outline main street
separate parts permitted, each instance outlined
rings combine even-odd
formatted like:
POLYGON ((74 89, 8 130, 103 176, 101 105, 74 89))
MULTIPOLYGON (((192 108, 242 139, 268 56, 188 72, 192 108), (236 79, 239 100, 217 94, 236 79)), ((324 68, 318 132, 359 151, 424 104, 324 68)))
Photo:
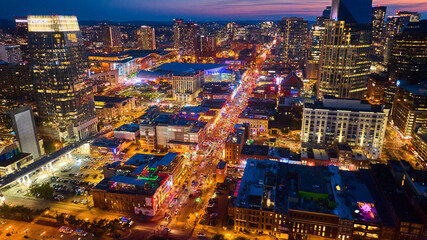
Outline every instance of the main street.
MULTIPOLYGON (((149 234, 154 235, 169 235, 184 239, 189 239, 196 236, 200 233, 204 234, 203 229, 208 229, 209 227, 200 223, 208 218, 205 211, 210 199, 214 197, 218 197, 215 192, 216 182, 214 176, 215 170, 218 163, 222 158, 224 143, 228 135, 237 121, 239 115, 246 106, 249 96, 255 85, 257 74, 256 70, 249 69, 246 75, 242 80, 241 84, 236 87, 234 97, 223 110, 219 117, 206 133, 204 143, 208 147, 204 147, 199 155, 193 154, 190 160, 186 173, 186 178, 182 180, 183 184, 176 186, 169 198, 162 206, 159 214, 153 218, 151 224, 155 221, 156 225, 149 234)), ((228 201, 228 193, 216 192, 224 196, 219 209, 209 214, 217 214, 216 221, 212 221, 217 229, 223 228, 221 219, 225 218, 228 201)), ((133 231, 130 238, 146 236, 146 228, 137 229, 133 231)), ((207 230, 206 235, 211 235, 207 230)))

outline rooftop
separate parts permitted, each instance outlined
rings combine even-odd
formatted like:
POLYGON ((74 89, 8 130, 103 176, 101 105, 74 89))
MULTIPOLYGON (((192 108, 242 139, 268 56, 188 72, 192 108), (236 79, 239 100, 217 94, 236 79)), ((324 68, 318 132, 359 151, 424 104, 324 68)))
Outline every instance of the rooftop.
POLYGON ((97 102, 115 103, 120 103, 125 101, 131 98, 129 97, 117 97, 101 96, 96 96, 95 94, 94 99, 94 101, 97 102))
POLYGON ((138 129, 140 129, 138 124, 124 124, 114 130, 115 131, 119 131, 132 132, 136 132, 140 130, 138 129))
POLYGON ((322 101, 316 101, 313 103, 305 103, 303 108, 318 109, 337 110, 358 111, 379 112, 383 112, 383 105, 371 105, 368 101, 364 100, 354 99, 338 98, 331 96, 324 96, 322 101))
POLYGON ((119 147, 123 140, 119 139, 114 139, 100 138, 102 139, 98 139, 91 143, 91 145, 98 147, 115 148, 119 147))

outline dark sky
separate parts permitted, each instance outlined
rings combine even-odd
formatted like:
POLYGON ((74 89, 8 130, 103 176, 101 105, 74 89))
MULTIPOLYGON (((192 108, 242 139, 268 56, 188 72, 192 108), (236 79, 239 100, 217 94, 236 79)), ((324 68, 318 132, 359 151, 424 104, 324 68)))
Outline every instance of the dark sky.
MULTIPOLYGON (((175 18, 182 18, 196 20, 276 20, 286 16, 303 16, 308 19, 313 19, 321 14, 326 5, 331 5, 332 0, 53 0, 0 0, 0 18, 12 18, 12 16, 23 16, 31 14, 37 15, 44 14, 76 15, 79 20, 110 20, 114 21, 141 20, 169 21, 175 18)), ((388 15, 392 15, 398 10, 417 11, 422 13, 422 18, 427 18, 427 0, 373 0, 374 5, 384 5, 388 6, 388 15)))

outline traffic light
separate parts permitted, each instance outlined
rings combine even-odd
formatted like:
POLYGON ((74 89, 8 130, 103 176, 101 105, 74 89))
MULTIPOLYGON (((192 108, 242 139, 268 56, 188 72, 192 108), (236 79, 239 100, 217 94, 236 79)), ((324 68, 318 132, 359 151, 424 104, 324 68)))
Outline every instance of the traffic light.
POLYGON ((197 199, 196 197, 196 202, 200 202, 200 197, 198 197, 197 199))

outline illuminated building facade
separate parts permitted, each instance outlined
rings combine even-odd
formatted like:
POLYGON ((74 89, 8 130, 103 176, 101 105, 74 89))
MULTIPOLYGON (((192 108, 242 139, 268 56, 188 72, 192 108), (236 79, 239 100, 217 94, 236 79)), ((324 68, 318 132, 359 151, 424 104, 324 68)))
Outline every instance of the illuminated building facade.
POLYGON ((301 62, 305 60, 308 22, 302 19, 304 18, 290 17, 288 18, 283 18, 280 22, 279 20, 277 24, 280 37, 281 52, 280 57, 285 63, 292 62, 297 63, 301 62))
POLYGON ((411 138, 414 130, 419 126, 426 127, 427 125, 427 85, 425 82, 417 85, 404 85, 397 87, 396 94, 394 100, 392 109, 391 114, 394 126, 398 129, 398 133, 402 138, 407 139, 411 138))
POLYGON ((387 6, 378 6, 372 8, 372 16, 373 20, 372 31, 372 42, 374 50, 374 54, 378 56, 382 56, 383 47, 384 41, 384 33, 385 19, 387 6))
POLYGON ((169 196, 170 192, 174 186, 174 182, 178 181, 182 176, 182 168, 184 159, 176 153, 169 153, 162 156, 156 155, 136 154, 122 165, 116 166, 107 164, 104 171, 105 178, 92 190, 92 194, 95 207, 112 211, 151 216, 155 216, 162 204, 169 196), (128 176, 123 176, 123 172, 128 173, 128 176))
POLYGON ((193 23, 186 23, 179 26, 178 25, 179 31, 179 43, 180 43, 179 47, 181 50, 181 54, 184 56, 191 57, 195 57, 197 52, 197 46, 198 46, 197 42, 199 30, 199 26, 197 24, 193 23))
POLYGON ((182 19, 174 19, 173 31, 174 33, 173 37, 174 41, 174 47, 175 49, 179 49, 181 45, 181 40, 180 42, 181 36, 181 28, 184 24, 184 20, 182 19))
POLYGON ((28 64, 18 63, 20 64, 8 63, 4 62, 0 64, 0 86, 1 84, 0 93, 0 98, 6 99, 23 100, 35 100, 35 93, 33 83, 33 81, 30 76, 30 69, 28 64))
POLYGON ((390 57, 388 65, 388 87, 386 91, 386 103, 390 108, 391 106, 398 81, 401 83, 406 82, 406 84, 417 84, 427 80, 427 20, 423 20, 418 22, 410 22, 404 27, 399 35, 395 36, 390 51, 390 57))
POLYGON ((364 96, 367 86, 371 62, 369 56, 371 43, 370 38, 371 33, 369 28, 357 30, 359 26, 348 26, 345 21, 326 21, 325 31, 319 64, 318 89, 318 93, 322 95, 329 95, 346 98, 356 98, 360 99, 364 96))
POLYGON ((20 51, 20 46, 16 45, 6 45, 0 44, 0 60, 10 63, 19 63, 23 61, 22 54, 21 49, 20 51))
POLYGON ((85 51, 81 34, 76 16, 37 16, 29 15, 28 19, 30 64, 36 93, 37 105, 39 115, 42 119, 56 123, 61 127, 72 128, 65 132, 63 139, 70 138, 82 139, 87 137, 97 131, 97 121, 93 98, 92 86, 87 80, 87 76, 89 68, 88 61, 85 51))
POLYGON ((16 34, 17 36, 25 41, 27 41, 28 37, 28 22, 27 17, 23 16, 16 16, 14 17, 15 23, 15 28, 16 34))
POLYGON ((151 27, 147 26, 141 26, 138 30, 137 35, 138 33, 138 38, 139 48, 143 50, 152 50, 156 49, 155 33, 155 29, 151 27))
POLYGON ((331 16, 332 20, 326 21, 320 60, 318 78, 318 95, 330 95, 342 98, 353 98, 362 99, 365 93, 367 86, 371 63, 370 56, 372 25, 372 0, 365 0, 356 2, 349 0, 334 0, 332 5, 331 16))
POLYGON ((317 101, 313 104, 307 102, 304 106, 301 135, 302 147, 308 147, 321 148, 333 146, 334 142, 342 143, 346 142, 351 147, 357 149, 362 149, 369 158, 376 159, 380 157, 387 123, 388 109, 383 109, 382 105, 372 105, 363 100, 334 98, 329 96, 324 96, 322 101, 317 101))
POLYGON ((423 200, 410 202, 406 194, 416 198, 424 198, 412 192, 411 186, 415 186, 416 191, 422 190, 418 186, 426 181, 414 178, 417 174, 408 163, 389 161, 387 165, 383 164, 372 164, 370 170, 348 171, 340 171, 336 166, 318 166, 314 167, 290 164, 269 160, 260 160, 248 159, 242 179, 237 181, 233 208, 228 210, 234 217, 234 230, 259 235, 269 235, 279 239, 383 239, 388 240, 409 238, 414 239, 422 239, 425 223, 422 218, 423 210, 417 210, 423 204, 423 200))
POLYGON ((208 61, 213 61, 216 56, 217 51, 216 38, 213 36, 198 35, 197 52, 197 57, 204 59, 208 61))
POLYGON ((393 42, 394 37, 398 35, 401 31, 404 26, 410 22, 418 22, 420 19, 420 14, 416 12, 400 11, 399 11, 393 16, 388 16, 387 19, 386 26, 384 34, 385 34, 384 54, 384 63, 388 63, 390 57, 390 53, 393 42))
POLYGON ((113 52, 118 52, 122 51, 122 45, 121 32, 119 27, 117 26, 107 25, 103 27, 102 36, 103 43, 105 50, 113 52))

